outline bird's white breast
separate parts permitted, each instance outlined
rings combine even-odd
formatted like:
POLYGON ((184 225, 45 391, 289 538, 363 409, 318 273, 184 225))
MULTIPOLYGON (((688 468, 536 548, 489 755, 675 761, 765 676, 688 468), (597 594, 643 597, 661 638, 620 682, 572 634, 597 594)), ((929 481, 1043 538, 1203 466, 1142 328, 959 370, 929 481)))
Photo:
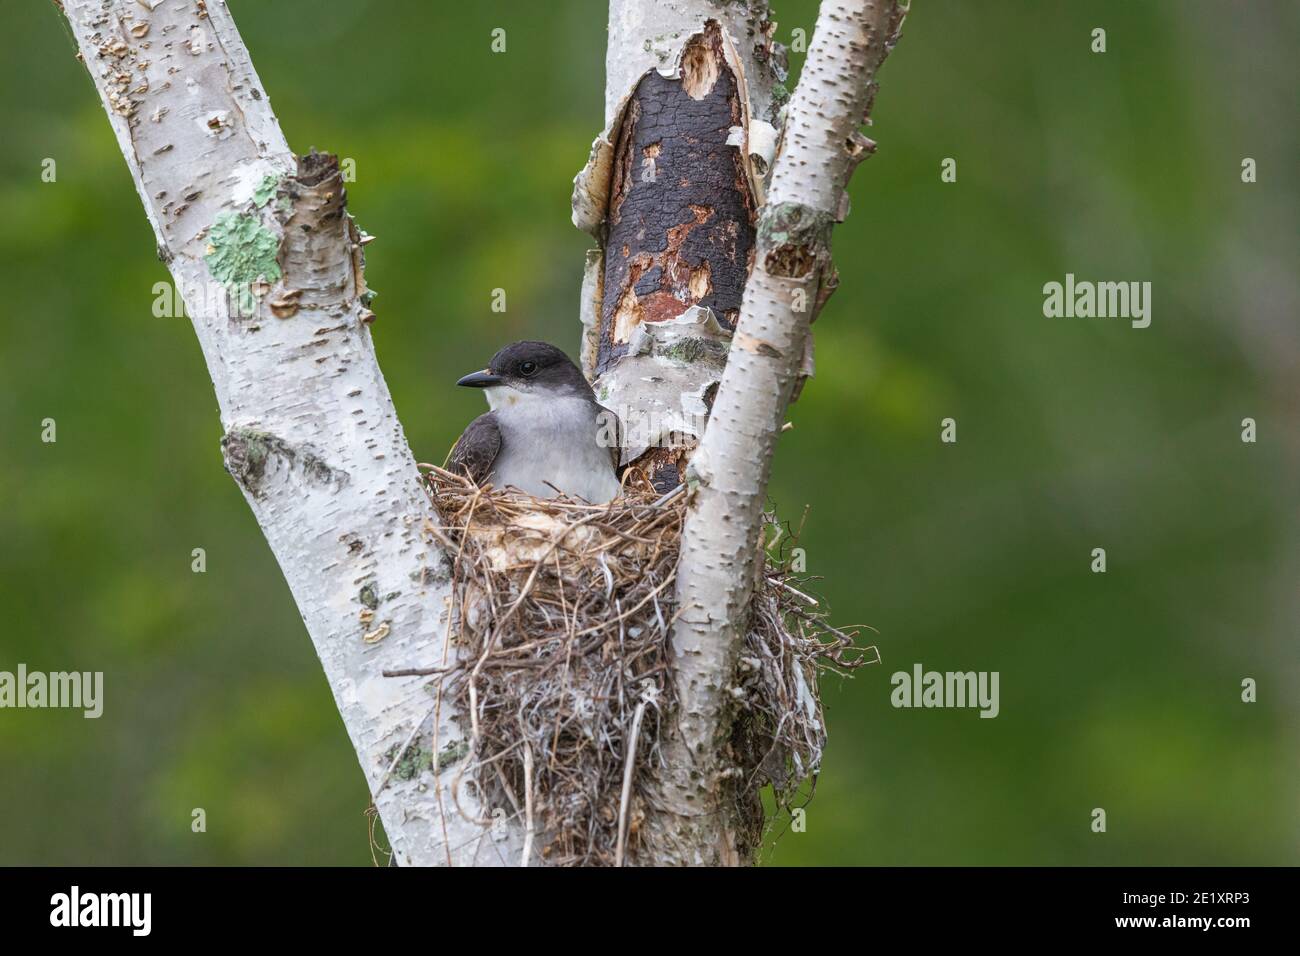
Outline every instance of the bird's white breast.
POLYGON ((555 497, 555 488, 594 503, 604 503, 620 492, 609 450, 598 443, 597 405, 582 398, 535 394, 508 388, 488 388, 488 398, 501 432, 502 445, 489 480, 497 487, 513 486, 524 492, 543 498, 555 497))

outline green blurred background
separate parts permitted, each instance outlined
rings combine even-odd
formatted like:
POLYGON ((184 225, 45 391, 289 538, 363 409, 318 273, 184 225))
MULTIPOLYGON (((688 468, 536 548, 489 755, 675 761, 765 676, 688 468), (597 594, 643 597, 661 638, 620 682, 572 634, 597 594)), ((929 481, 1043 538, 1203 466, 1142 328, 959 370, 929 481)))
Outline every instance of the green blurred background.
MULTIPOLYGON (((881 149, 855 176, 853 214, 834 236, 842 286, 817 323, 818 374, 791 413, 770 493, 786 516, 812 505, 803 545, 838 621, 873 625, 884 663, 825 686, 831 745, 805 830, 775 839, 763 859, 776 864, 1228 864, 1297 862, 1297 624, 1300 617, 1300 338, 1297 334, 1297 8, 1293 3, 1119 2, 1076 4, 918 0, 883 74, 873 133, 881 149), (932 669, 1001 671, 1001 714, 891 708, 889 675, 918 661, 932 669), (1153 282, 1153 324, 1143 331, 1116 320, 1043 318, 1041 285, 1064 277, 1153 282), (958 443, 939 443, 941 418, 957 419, 958 443), (1259 421, 1258 444, 1239 441, 1244 416, 1259 421), (1108 573, 1089 572, 1093 547, 1108 550, 1108 573), (958 182, 940 183, 942 158, 958 159, 958 182), (1258 680, 1259 702, 1240 702, 1242 678, 1258 680), (1108 52, 1090 53, 1091 29, 1107 29, 1108 52), (1107 809, 1108 833, 1090 832, 1092 808, 1107 809), (1258 161, 1258 184, 1240 182, 1245 156, 1258 161)), ((96 722, 71 711, 0 711, 0 863, 369 863, 363 779, 288 590, 240 494, 221 466, 216 403, 188 321, 153 316, 154 283, 167 280, 120 154, 52 3, 5 3, 0 103, 0 268, 10 292, 0 347, 0 610, 0 670, 104 670, 105 715, 96 722), (208 832, 190 833, 192 807, 207 810, 208 832), (57 444, 39 441, 43 418, 57 419, 57 444), (192 548, 207 549, 207 573, 191 573, 192 548), (57 183, 40 181, 44 158, 57 160, 57 183)), ((230 0, 291 145, 329 149, 356 161, 350 208, 379 241, 368 249, 379 355, 416 456, 439 460, 482 400, 451 385, 511 339, 545 337, 576 353, 578 285, 587 238, 569 225, 569 185, 601 123, 606 10, 598 1, 428 4, 425 0, 230 0), (507 29, 508 53, 489 52, 492 28, 507 29), (494 287, 508 290, 509 312, 489 311, 494 287)), ((814 23, 814 2, 778 0, 779 39, 814 23)))

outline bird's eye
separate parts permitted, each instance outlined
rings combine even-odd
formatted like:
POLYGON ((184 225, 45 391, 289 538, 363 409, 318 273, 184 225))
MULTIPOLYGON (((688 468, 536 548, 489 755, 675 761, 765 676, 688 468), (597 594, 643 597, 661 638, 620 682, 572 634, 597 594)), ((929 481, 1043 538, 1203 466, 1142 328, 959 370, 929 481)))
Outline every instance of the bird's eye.
POLYGON ((525 376, 532 376, 537 370, 537 363, 530 361, 525 361, 520 364, 519 369, 520 373, 525 376))

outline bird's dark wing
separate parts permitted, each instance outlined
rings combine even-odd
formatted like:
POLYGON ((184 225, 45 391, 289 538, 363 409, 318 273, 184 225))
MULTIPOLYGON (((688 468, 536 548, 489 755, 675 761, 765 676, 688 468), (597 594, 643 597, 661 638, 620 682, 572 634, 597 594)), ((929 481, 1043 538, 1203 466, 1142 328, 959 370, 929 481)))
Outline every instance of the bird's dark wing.
POLYGON ((449 470, 465 474, 477 484, 483 484, 491 473, 493 465, 500 451, 502 442, 500 431, 494 412, 487 412, 474 419, 465 430, 453 449, 449 461, 449 470))

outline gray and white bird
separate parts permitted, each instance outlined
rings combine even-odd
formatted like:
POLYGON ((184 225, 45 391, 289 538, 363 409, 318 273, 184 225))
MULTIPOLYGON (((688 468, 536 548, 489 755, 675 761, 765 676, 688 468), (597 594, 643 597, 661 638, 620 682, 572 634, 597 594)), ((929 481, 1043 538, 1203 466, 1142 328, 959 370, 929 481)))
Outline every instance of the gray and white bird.
POLYGON ((521 341, 504 347, 491 360, 487 368, 460 378, 457 385, 483 388, 491 410, 472 421, 453 448, 449 469, 463 473, 479 484, 490 483, 497 488, 512 487, 539 498, 554 498, 558 492, 594 503, 605 503, 618 495, 621 486, 616 473, 618 454, 612 414, 597 403, 592 389, 578 367, 559 349, 545 342, 521 341))

